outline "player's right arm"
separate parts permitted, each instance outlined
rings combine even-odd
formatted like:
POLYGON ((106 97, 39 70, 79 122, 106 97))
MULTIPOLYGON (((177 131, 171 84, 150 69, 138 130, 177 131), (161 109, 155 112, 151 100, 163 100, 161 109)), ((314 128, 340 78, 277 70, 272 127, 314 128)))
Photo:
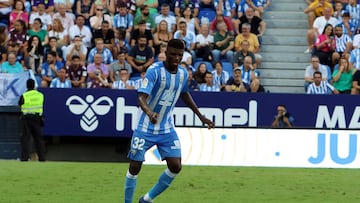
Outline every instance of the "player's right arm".
POLYGON ((141 92, 139 92, 138 95, 138 99, 139 105, 144 112, 149 118, 151 123, 155 124, 157 120, 158 116, 159 115, 155 112, 153 112, 149 105, 148 106, 147 99, 149 95, 145 93, 141 92))

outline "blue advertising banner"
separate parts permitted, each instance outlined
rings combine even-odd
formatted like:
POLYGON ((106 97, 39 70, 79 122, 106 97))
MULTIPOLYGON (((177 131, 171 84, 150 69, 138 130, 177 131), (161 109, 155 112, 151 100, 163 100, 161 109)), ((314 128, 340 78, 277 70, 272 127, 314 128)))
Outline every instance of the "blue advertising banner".
MULTIPOLYGON (((295 119, 295 127, 302 128, 360 129, 359 117, 360 117, 359 97, 351 95, 317 95, 295 94, 278 94, 274 93, 268 94, 237 93, 229 92, 192 92, 192 96, 200 109, 201 113, 206 115, 214 120, 217 127, 260 127, 265 128, 270 127, 273 119, 277 112, 277 105, 282 104, 287 106, 288 111, 295 119)), ((132 90, 90 89, 54 89, 49 88, 40 90, 45 94, 45 107, 44 112, 45 120, 44 135, 73 136, 71 135, 81 136, 128 137, 132 135, 132 129, 135 128, 138 110, 137 95, 136 91, 132 90)), ((174 120, 176 126, 185 126, 190 127, 203 125, 200 121, 189 108, 185 107, 184 103, 180 99, 174 111, 174 120)))

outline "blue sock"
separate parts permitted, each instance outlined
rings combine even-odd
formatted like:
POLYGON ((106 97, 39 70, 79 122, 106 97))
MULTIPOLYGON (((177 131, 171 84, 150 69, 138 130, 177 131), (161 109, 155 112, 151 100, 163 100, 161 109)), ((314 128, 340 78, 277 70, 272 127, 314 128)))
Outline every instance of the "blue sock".
POLYGON ((125 193, 124 202, 127 203, 132 203, 134 192, 136 187, 137 179, 137 175, 133 175, 128 171, 127 171, 125 183, 125 193))
POLYGON ((168 169, 166 169, 161 175, 158 181, 154 187, 150 190, 146 196, 148 195, 148 197, 152 200, 160 194, 169 187, 172 181, 173 181, 177 174, 173 173, 168 169))

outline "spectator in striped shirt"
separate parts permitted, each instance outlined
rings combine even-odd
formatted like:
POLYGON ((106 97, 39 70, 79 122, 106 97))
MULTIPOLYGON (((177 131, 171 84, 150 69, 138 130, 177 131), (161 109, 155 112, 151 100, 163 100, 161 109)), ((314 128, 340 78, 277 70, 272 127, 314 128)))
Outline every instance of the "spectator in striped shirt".
POLYGON ((116 80, 112 85, 112 88, 115 89, 123 89, 121 90, 127 89, 132 90, 136 89, 136 86, 135 81, 129 80, 130 76, 128 69, 124 68, 118 72, 118 73, 120 80, 116 80))
POLYGON ((72 85, 70 80, 66 78, 66 71, 65 67, 63 67, 59 69, 57 75, 59 77, 57 77, 52 80, 50 84, 50 88, 72 88, 72 85))
POLYGON ((213 82, 213 76, 211 72, 207 71, 205 74, 205 80, 206 82, 200 85, 200 91, 207 92, 220 92, 220 87, 216 84, 213 82))
POLYGON ((102 62, 107 65, 111 64, 113 61, 113 57, 112 53, 109 49, 105 47, 104 42, 105 41, 101 38, 97 38, 99 39, 95 39, 96 46, 90 50, 88 57, 88 64, 94 63, 94 57, 96 54, 100 54, 102 57, 102 62))
POLYGON ((242 74, 242 79, 246 84, 250 86, 250 91, 253 92, 263 92, 265 91, 262 85, 260 85, 260 79, 259 77, 260 73, 252 64, 252 59, 250 56, 246 56, 244 59, 244 64, 240 67, 242 74))
POLYGON ((352 41, 351 37, 343 33, 343 28, 341 24, 340 24, 335 27, 335 36, 336 44, 335 53, 338 53, 334 55, 333 56, 333 63, 336 64, 341 55, 342 56, 347 57, 345 58, 349 59, 352 46, 352 41))
POLYGON ((307 93, 308 94, 339 94, 339 93, 327 80, 323 80, 322 77, 322 73, 319 71, 315 71, 313 75, 313 83, 312 83, 308 86, 307 93))
POLYGON ((307 92, 308 88, 309 85, 314 82, 313 78, 313 74, 317 71, 320 71, 318 72, 322 73, 322 80, 326 81, 332 76, 327 74, 330 74, 327 69, 325 65, 321 64, 320 63, 318 56, 315 56, 315 55, 311 57, 311 64, 306 67, 304 77, 305 82, 304 84, 305 92, 307 92))
POLYGON ((226 89, 225 88, 226 83, 229 79, 229 74, 228 72, 223 70, 223 68, 222 63, 218 61, 218 62, 215 63, 215 70, 212 71, 213 77, 213 83, 220 87, 221 92, 222 91, 226 89))
POLYGON ((133 17, 128 11, 127 6, 125 3, 121 2, 119 5, 118 9, 118 13, 114 16, 113 21, 113 25, 115 29, 120 29, 125 30, 126 34, 125 35, 126 40, 129 41, 130 39, 130 34, 132 30, 133 26, 133 17))

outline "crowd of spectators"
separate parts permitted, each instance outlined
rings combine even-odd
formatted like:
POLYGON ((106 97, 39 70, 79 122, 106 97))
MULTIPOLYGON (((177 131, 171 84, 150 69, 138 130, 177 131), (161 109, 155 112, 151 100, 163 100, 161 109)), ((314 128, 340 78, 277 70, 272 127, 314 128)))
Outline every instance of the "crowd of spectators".
POLYGON ((175 38, 182 39, 187 47, 181 64, 191 71, 189 83, 193 91, 218 91, 263 92, 264 89, 260 83, 260 74, 257 68, 261 63, 259 52, 266 25, 262 18, 263 14, 270 5, 271 0, 138 0, 72 0, 68 1, 50 0, 12 0, 0 2, 0 73, 13 74, 25 71, 31 71, 34 75, 38 85, 42 87, 67 88, 96 88, 137 89, 145 72, 154 62, 167 60, 165 53, 168 40, 175 38), (237 78, 240 71, 242 78, 237 78))
POLYGON ((311 54, 311 64, 305 69, 305 91, 309 94, 359 94, 360 88, 360 40, 360 0, 307 0, 308 5, 304 12, 308 17, 309 29, 307 33, 308 48, 304 52, 311 54))

